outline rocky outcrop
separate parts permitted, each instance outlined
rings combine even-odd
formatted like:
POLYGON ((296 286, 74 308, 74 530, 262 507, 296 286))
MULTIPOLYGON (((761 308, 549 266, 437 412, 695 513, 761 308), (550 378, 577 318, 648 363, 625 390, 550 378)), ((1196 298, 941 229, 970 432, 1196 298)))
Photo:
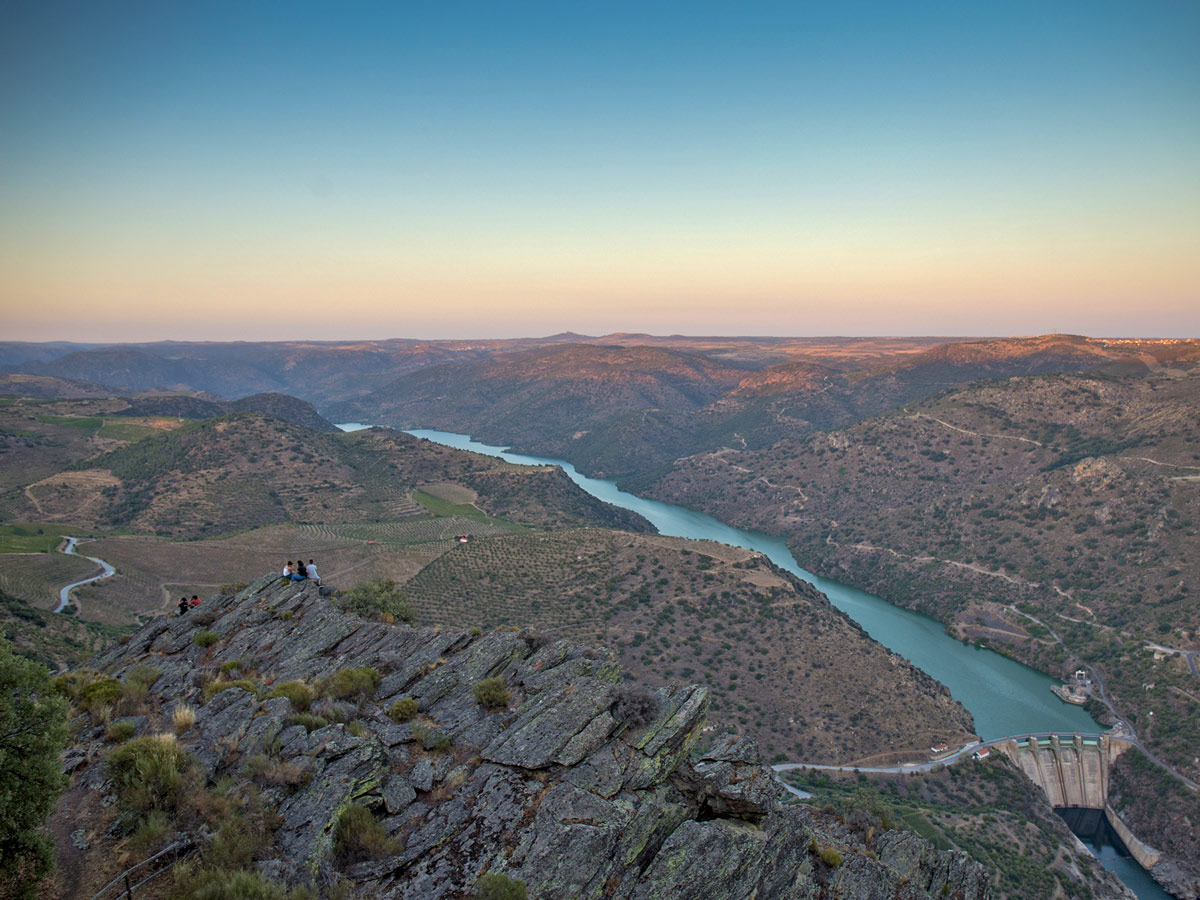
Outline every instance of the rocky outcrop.
MULTIPOLYGON (((868 898, 989 900, 988 875, 961 852, 940 853, 911 833, 883 832, 865 842, 834 816, 792 802, 746 738, 717 738, 705 752, 696 751, 706 728, 707 689, 693 685, 660 689, 651 704, 625 702, 631 690, 609 653, 516 631, 438 630, 367 622, 344 613, 312 583, 290 584, 266 575, 235 596, 215 598, 194 615, 153 620, 96 662, 117 678, 140 664, 158 670, 148 730, 165 730, 177 702, 196 705, 195 725, 179 739, 205 775, 249 778, 250 760, 291 773, 259 785, 279 816, 274 845, 257 865, 272 878, 294 883, 347 878, 362 896, 430 900, 472 896, 475 881, 486 872, 501 872, 526 883, 530 897, 637 900, 703 898, 868 898), (320 700, 311 711, 331 721, 297 719, 290 700, 270 693, 286 680, 319 683, 350 667, 371 667, 379 677, 377 689, 357 702, 320 700), (353 803, 368 806, 392 840, 376 859, 337 858, 333 836, 340 812, 353 803), (510 694, 508 704, 489 710, 471 692, 484 678, 502 678, 510 694), (394 722, 387 712, 402 696, 416 701, 418 712, 410 721, 394 722), (202 628, 218 636, 208 648, 195 641, 202 628)), ((78 750, 70 758, 77 782, 107 792, 105 763, 78 750)), ((84 738, 101 741, 99 728, 84 738)))

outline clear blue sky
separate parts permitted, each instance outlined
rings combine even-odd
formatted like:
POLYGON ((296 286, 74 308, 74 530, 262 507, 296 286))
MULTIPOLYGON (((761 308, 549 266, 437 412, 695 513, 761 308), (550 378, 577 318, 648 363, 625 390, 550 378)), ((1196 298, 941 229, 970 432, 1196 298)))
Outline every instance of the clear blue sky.
POLYGON ((1044 3, 614 4, 8 3, 0 7, 0 300, 12 338, 460 336, 620 330, 761 333, 987 333, 1200 334, 1200 3, 1190 2, 1063 2, 1044 3))

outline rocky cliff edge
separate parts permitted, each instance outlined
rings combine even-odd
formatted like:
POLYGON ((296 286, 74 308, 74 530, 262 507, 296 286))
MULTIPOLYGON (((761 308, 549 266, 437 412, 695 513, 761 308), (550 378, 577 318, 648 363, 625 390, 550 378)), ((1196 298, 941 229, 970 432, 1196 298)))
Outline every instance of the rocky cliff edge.
MULTIPOLYGON (((279 825, 255 866, 279 883, 346 884, 359 896, 431 900, 472 896, 483 873, 500 873, 524 882, 530 898, 644 900, 815 898, 989 900, 987 873, 960 852, 938 852, 911 832, 853 830, 834 815, 792 802, 747 739, 706 735, 707 690, 694 685, 649 692, 624 683, 610 654, 520 631, 437 630, 365 621, 344 612, 313 583, 290 584, 266 575, 233 596, 217 597, 189 616, 155 619, 94 663, 118 680, 150 665, 157 673, 145 715, 131 719, 140 735, 172 731, 172 712, 184 702, 196 708, 194 725, 177 740, 194 758, 198 779, 250 778, 255 759, 298 775, 257 782, 279 825), (371 667, 379 679, 355 702, 321 700, 303 723, 289 698, 269 694, 284 682, 324 683, 351 667, 371 667), (373 858, 349 858, 334 851, 338 818, 350 805, 367 806, 390 839, 373 858), (484 678, 502 678, 509 701, 489 710, 471 691, 484 678), (418 710, 408 722, 393 721, 400 698, 415 700, 418 710)), ((64 758, 76 784, 64 803, 90 790, 110 798, 114 791, 102 726, 94 726, 64 758)))

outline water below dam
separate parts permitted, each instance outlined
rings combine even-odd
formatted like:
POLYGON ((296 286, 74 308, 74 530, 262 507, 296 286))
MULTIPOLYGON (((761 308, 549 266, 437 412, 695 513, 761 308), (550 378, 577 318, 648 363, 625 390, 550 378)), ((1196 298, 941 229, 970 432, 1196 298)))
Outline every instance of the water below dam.
MULTIPOLYGON (((872 638, 905 658, 949 688, 952 694, 973 716, 977 733, 985 740, 1032 733, 1061 732, 1097 733, 1104 729, 1081 708, 1064 703, 1051 694, 1050 685, 1057 683, 1047 676, 995 652, 966 644, 946 634, 942 625, 930 617, 894 605, 874 595, 803 570, 781 538, 728 526, 709 516, 674 504, 642 498, 619 489, 613 481, 582 476, 568 461, 523 455, 476 441, 465 435, 429 429, 414 429, 407 433, 447 446, 498 457, 515 464, 560 466, 580 488, 601 500, 642 515, 664 535, 720 542, 760 552, 776 565, 820 589, 834 605, 863 627, 872 638)), ((1093 839, 1084 842, 1105 867, 1111 870, 1142 900, 1172 900, 1118 845, 1093 839)), ((346 432, 368 427, 357 422, 340 425, 346 432)))

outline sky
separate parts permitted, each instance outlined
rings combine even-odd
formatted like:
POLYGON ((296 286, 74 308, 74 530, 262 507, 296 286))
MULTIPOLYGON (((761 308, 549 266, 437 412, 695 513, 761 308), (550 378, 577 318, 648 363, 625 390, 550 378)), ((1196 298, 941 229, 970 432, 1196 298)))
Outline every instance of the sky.
POLYGON ((295 339, 501 337, 572 331, 782 335, 1071 333, 1200 337, 1200 5, 1193 0, 949 2, 496 3, 76 2, 0 0, 0 340, 295 339))

